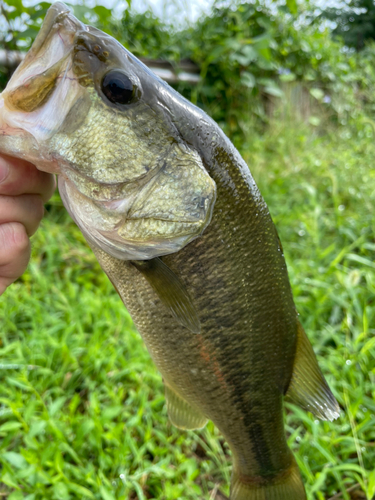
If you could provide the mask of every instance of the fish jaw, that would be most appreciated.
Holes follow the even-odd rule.
[[[49,141],[61,127],[73,105],[82,94],[82,89],[72,71],[71,56],[77,30],[84,30],[85,26],[69,14],[69,10],[62,2],[58,2],[49,9],[41,29],[26,57],[13,74],[5,89],[0,95],[0,150],[5,154],[21,158],[34,163],[38,169],[52,173],[61,173],[61,166],[65,161],[49,150]]]

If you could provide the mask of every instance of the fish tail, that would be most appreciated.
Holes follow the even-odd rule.
[[[306,495],[298,467],[294,460],[288,471],[268,482],[262,478],[253,478],[239,473],[235,466],[233,473],[231,487],[230,500],[306,500]]]

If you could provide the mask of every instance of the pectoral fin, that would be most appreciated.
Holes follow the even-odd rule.
[[[155,258],[147,261],[132,261],[133,265],[141,272],[163,303],[170,311],[177,321],[188,329],[193,333],[200,334],[200,323],[196,309],[186,289],[169,267],[159,258]]]
[[[293,403],[310,412],[319,419],[331,421],[339,417],[340,408],[327,383],[318,365],[314,352],[310,343],[302,326],[299,324],[297,339],[297,348],[292,377],[286,395],[286,399]]]
[[[165,393],[168,415],[172,424],[181,429],[190,429],[190,430],[202,428],[207,424],[207,418],[203,416],[200,412],[194,409],[182,398],[173,390],[169,386],[165,385]]]

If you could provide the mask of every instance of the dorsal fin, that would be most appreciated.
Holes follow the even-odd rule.
[[[177,321],[192,332],[196,334],[200,333],[200,323],[196,309],[186,289],[169,267],[159,258],[155,258],[147,261],[132,261],[132,263],[144,276],[165,306],[168,308]]]
[[[319,419],[331,421],[339,417],[340,412],[340,408],[325,379],[320,369],[312,347],[301,324],[298,322],[297,344],[296,355],[294,364],[292,377],[286,395],[286,399],[293,403],[310,412]]]

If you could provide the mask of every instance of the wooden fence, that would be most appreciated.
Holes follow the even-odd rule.
[[[187,60],[180,61],[178,65],[175,66],[167,61],[157,60],[153,60],[145,58],[140,58],[140,60],[154,72],[158,76],[169,83],[186,82],[193,85],[197,84],[200,80],[199,69],[195,64]],[[25,56],[25,52],[15,51],[11,51],[0,49],[0,65],[10,69],[15,69]]]

